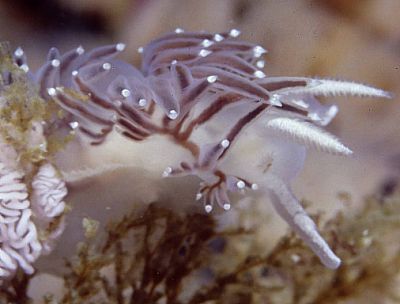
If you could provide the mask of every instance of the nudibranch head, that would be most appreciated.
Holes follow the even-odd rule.
[[[123,44],[109,45],[85,52],[81,46],[62,55],[55,49],[50,50],[47,61],[33,77],[43,98],[49,101],[54,101],[66,112],[62,118],[54,118],[54,125],[72,129],[81,145],[86,147],[107,145],[107,141],[118,136],[131,143],[144,146],[153,138],[166,138],[185,153],[168,152],[161,147],[156,151],[146,151],[154,156],[149,163],[141,162],[136,166],[158,168],[165,165],[158,174],[164,178],[194,175],[201,180],[199,192],[193,194],[193,198],[202,201],[206,212],[211,212],[216,205],[227,211],[232,207],[232,193],[250,193],[256,189],[272,202],[277,211],[319,257],[327,267],[336,268],[341,262],[318,232],[314,223],[291,192],[289,183],[302,167],[305,155],[305,148],[310,147],[334,154],[349,155],[351,151],[334,137],[321,129],[333,119],[337,112],[336,105],[322,105],[316,97],[344,94],[388,98],[389,94],[384,91],[365,85],[342,81],[296,77],[268,77],[263,70],[265,63],[262,58],[266,51],[263,47],[253,43],[239,40],[240,31],[234,29],[226,33],[187,32],[178,29],[155,40],[139,50],[142,55],[142,65],[140,70],[125,62],[115,58],[124,48]],[[50,168],[44,167],[42,177],[35,184],[40,192],[39,182],[46,176],[51,176]],[[43,209],[38,214],[57,214],[58,207]],[[17,64],[23,69],[25,61],[20,59]],[[96,170],[87,170],[88,174],[97,174]],[[133,154],[131,162],[138,162]],[[14,54],[21,59],[20,52]],[[166,159],[167,154],[173,157]]]

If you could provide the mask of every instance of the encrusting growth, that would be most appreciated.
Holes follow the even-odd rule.
[[[67,193],[66,185],[48,159],[50,155],[47,150],[47,142],[42,125],[46,124],[46,113],[43,100],[34,93],[34,89],[25,75],[30,70],[26,64],[23,51],[19,47],[15,52],[14,63],[22,68],[18,69],[13,63],[6,44],[0,44],[0,50],[1,54],[0,61],[1,72],[0,77],[0,146],[1,150],[0,161],[0,282],[12,278],[20,268],[27,274],[34,274],[34,262],[43,254],[50,252],[53,241],[57,239],[64,229],[63,218],[65,207],[63,200]]]
[[[41,254],[50,252],[52,243],[62,232],[64,228],[63,224],[56,224],[56,230],[49,230],[49,226],[57,216],[61,216],[64,211],[65,207],[63,200],[66,194],[66,190],[64,182],[54,175],[52,176],[43,177],[43,173],[47,171],[54,172],[54,168],[50,164],[46,164],[41,167],[38,174],[34,178],[33,185],[33,201],[29,202],[27,186],[22,182],[23,174],[0,163],[0,228],[1,234],[0,257],[0,277],[3,278],[11,277],[20,266],[26,274],[32,274],[34,271],[33,264]],[[36,214],[35,220],[31,215]]]
[[[269,197],[277,211],[319,257],[327,267],[334,268],[340,266],[340,260],[332,251],[318,232],[316,226],[290,191],[290,182],[302,166],[304,151],[303,146],[341,155],[348,155],[353,153],[337,139],[320,128],[328,124],[337,113],[336,105],[324,106],[317,100],[318,96],[350,95],[389,98],[387,92],[365,85],[342,81],[293,77],[268,77],[262,70],[265,62],[260,58],[267,52],[261,46],[237,39],[241,32],[234,29],[227,33],[185,32],[180,28],[155,40],[139,50],[143,59],[140,70],[127,63],[114,58],[126,47],[122,43],[97,48],[87,53],[81,46],[62,55],[56,48],[51,49],[46,62],[33,77],[39,88],[40,95],[49,102],[55,101],[65,111],[65,115],[53,123],[74,130],[81,145],[102,147],[116,131],[132,144],[140,145],[155,135],[167,138],[176,146],[187,151],[189,156],[182,159],[172,159],[159,174],[164,178],[194,175],[202,180],[196,199],[202,200],[206,212],[211,212],[216,204],[226,210],[231,208],[232,193],[258,190],[265,195],[265,201]],[[247,157],[253,157],[256,163],[264,153],[274,155],[270,169],[259,172],[250,165],[241,172],[236,172],[247,164],[239,161]],[[40,209],[39,215],[58,214],[64,205],[54,205],[50,199],[48,207]],[[15,53],[17,64],[25,71],[27,66],[18,49]],[[62,197],[66,193],[54,183],[55,197]],[[259,146],[254,150],[245,151],[249,142],[256,142]],[[43,176],[53,176],[48,167],[41,171]],[[97,174],[92,170],[87,170],[88,174]],[[146,168],[146,163],[140,163],[142,167]]]

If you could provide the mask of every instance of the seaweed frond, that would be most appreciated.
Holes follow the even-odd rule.
[[[365,297],[384,297],[399,300],[394,288],[400,269],[400,247],[396,242],[400,234],[400,194],[382,200],[375,198],[367,199],[362,209],[350,215],[340,213],[320,227],[322,233],[345,262],[338,270],[330,270],[319,263],[318,259],[294,233],[286,234],[267,255],[257,251],[249,253],[245,256],[232,254],[232,249],[245,238],[247,242],[252,242],[252,233],[244,231],[216,232],[216,221],[212,217],[200,214],[182,215],[152,204],[142,216],[130,215],[107,227],[106,238],[98,245],[91,240],[80,246],[77,260],[67,263],[71,272],[65,275],[66,292],[60,304],[79,303],[187,303],[192,304],[213,303],[336,303],[340,300],[361,300]]]
[[[368,198],[360,210],[349,213],[339,213],[318,228],[345,263],[335,271],[322,266],[311,250],[292,232],[285,234],[268,254],[252,248],[244,254],[237,254],[236,248],[243,242],[254,242],[253,231],[245,231],[241,228],[231,231],[217,231],[217,221],[211,215],[178,213],[153,204],[142,214],[131,214],[118,221],[109,224],[104,231],[99,231],[96,220],[84,219],[87,240],[78,246],[77,255],[66,262],[68,270],[64,276],[65,291],[61,297],[45,295],[42,303],[50,304],[139,304],[144,303],[193,304],[272,303],[307,304],[348,302],[363,303],[367,300],[381,302],[386,298],[398,303],[400,294],[396,289],[400,271],[400,246],[397,241],[400,235],[400,191],[383,199],[375,197]],[[0,300],[13,303],[30,303],[26,291],[30,277],[19,275],[0,290]],[[320,223],[319,216],[315,216],[316,221]]]
[[[65,276],[67,291],[61,303],[98,303],[102,301],[106,303],[155,303],[163,297],[169,303],[178,303],[178,297],[184,292],[182,288],[185,279],[194,271],[202,267],[207,257],[205,248],[208,241],[215,235],[214,222],[211,217],[199,214],[188,215],[184,217],[174,214],[174,212],[151,205],[143,215],[138,217],[127,216],[117,223],[110,224],[107,229],[107,235],[103,244],[95,248],[87,244],[80,244],[77,260],[68,263],[70,273]],[[107,276],[102,272],[106,270]]]
[[[29,285],[30,279],[34,276],[26,274],[23,270],[19,270],[14,277],[10,280],[2,282],[0,289],[0,303],[5,303],[32,304],[32,300],[29,297],[27,292]]]
[[[64,115],[61,109],[52,101],[44,100],[39,94],[37,86],[30,78],[29,74],[15,64],[11,54],[10,47],[7,42],[0,42],[0,134],[3,141],[12,147],[17,153],[18,157],[17,161],[22,167],[26,167],[31,164],[37,164],[43,160],[48,159],[67,144],[72,137],[69,133],[68,135],[55,134],[55,129],[51,127],[53,120],[54,113],[61,113],[60,116]],[[44,137],[33,135],[36,133],[41,135],[44,128]]]

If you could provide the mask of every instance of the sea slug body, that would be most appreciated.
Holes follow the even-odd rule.
[[[87,160],[87,169],[64,170],[64,178],[68,183],[98,175],[121,166],[146,169],[161,178],[196,176],[201,180],[198,192],[193,194],[193,201],[201,200],[207,213],[219,206],[226,211],[234,207],[234,193],[250,194],[254,191],[262,194],[266,202],[270,201],[283,219],[291,226],[328,268],[338,268],[340,261],[317,231],[317,227],[290,190],[290,183],[303,166],[306,148],[314,148],[324,152],[348,156],[353,152],[332,135],[322,129],[333,119],[339,109],[334,105],[323,105],[318,101],[317,96],[352,95],[389,98],[389,94],[382,90],[352,82],[301,77],[268,77],[263,70],[265,64],[261,57],[267,52],[261,46],[237,39],[241,32],[235,29],[225,33],[188,32],[178,29],[155,40],[139,50],[142,56],[142,67],[138,69],[125,62],[115,58],[126,47],[122,43],[97,48],[86,53],[81,46],[62,55],[55,49],[50,49],[46,63],[32,76],[43,99],[56,102],[66,113],[54,123],[76,135],[76,144],[85,149],[73,156]],[[39,196],[48,201],[47,207],[37,204],[42,217],[58,215],[65,206],[59,203],[66,193],[61,183],[47,183],[47,179],[56,176],[51,167],[43,167],[33,185]],[[58,204],[42,192],[46,187],[51,187]],[[105,164],[107,158],[98,155],[114,155],[117,163]],[[91,163],[95,154],[100,161],[95,164]]]

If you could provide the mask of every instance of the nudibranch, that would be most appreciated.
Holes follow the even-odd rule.
[[[49,102],[56,102],[64,111],[63,117],[55,117],[52,126],[71,130],[76,136],[75,141],[83,149],[72,158],[86,157],[89,163],[91,155],[103,155],[106,148],[117,159],[120,154],[120,163],[110,164],[99,163],[78,172],[79,178],[100,174],[114,166],[129,166],[151,171],[161,178],[178,178],[188,176],[198,176],[200,190],[193,194],[193,201],[201,201],[209,214],[216,206],[228,211],[238,194],[255,195],[271,202],[281,217],[291,226],[327,267],[338,268],[340,260],[319,233],[314,223],[290,190],[290,183],[303,166],[306,147],[341,155],[350,155],[352,151],[323,129],[334,117],[339,109],[334,105],[323,105],[318,101],[317,96],[352,95],[389,98],[389,94],[385,91],[361,84],[342,81],[301,77],[270,77],[263,73],[265,48],[239,39],[240,31],[235,29],[225,33],[187,32],[177,29],[138,49],[142,56],[142,67],[138,69],[116,57],[126,46],[121,43],[97,48],[89,52],[79,47],[62,55],[54,48],[50,50],[45,64],[31,77],[38,86],[40,95]],[[38,202],[47,196],[45,186],[61,190],[45,180],[53,174],[48,166],[38,173],[40,177],[33,184]],[[64,206],[48,209],[40,203],[36,203],[44,216],[57,214]],[[28,70],[22,51],[16,50],[15,61],[22,69]],[[72,171],[63,173],[67,182],[76,178]],[[16,176],[14,187],[25,189]]]

